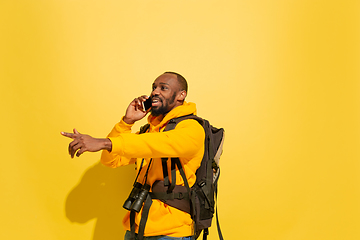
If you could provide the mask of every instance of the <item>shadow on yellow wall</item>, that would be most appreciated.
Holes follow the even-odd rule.
[[[72,222],[83,224],[95,218],[96,222],[93,234],[93,240],[114,239],[121,239],[124,234],[124,231],[122,225],[122,219],[126,211],[122,207],[122,205],[129,193],[134,179],[133,172],[134,165],[113,169],[103,166],[100,162],[87,169],[80,181],[69,193],[65,202],[65,209],[66,217]]]

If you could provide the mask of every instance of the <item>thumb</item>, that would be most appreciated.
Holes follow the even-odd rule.
[[[73,132],[76,134],[80,134],[74,127]]]

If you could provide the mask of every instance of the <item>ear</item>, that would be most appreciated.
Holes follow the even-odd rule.
[[[184,101],[187,95],[187,92],[184,90],[180,91],[180,93],[178,99],[178,100],[183,101]]]

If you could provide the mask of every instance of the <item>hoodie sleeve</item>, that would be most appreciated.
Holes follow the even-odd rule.
[[[120,122],[116,124],[112,130],[108,135],[107,137],[116,137],[120,135],[122,133],[131,133],[131,129],[134,124],[128,124],[123,121],[123,117]]]
[[[113,157],[110,165],[117,166],[126,165],[125,159],[140,158],[150,158],[173,157],[191,158],[200,152],[202,155],[204,148],[204,141],[205,135],[203,127],[195,120],[190,119],[179,122],[174,130],[163,132],[155,132],[140,134],[140,135],[127,132],[117,134],[109,137],[112,143],[112,153],[106,153]],[[102,163],[109,166],[109,158],[102,158]]]
[[[136,159],[129,158],[122,156],[120,156],[113,151],[111,152],[106,151],[108,150],[103,150],[102,153],[101,158],[101,162],[105,165],[114,168],[130,164],[135,163]],[[112,130],[108,135],[107,138],[115,138],[120,136],[123,134],[131,134],[131,129],[133,125],[134,124],[128,124],[124,122],[122,117],[120,122],[116,124]]]

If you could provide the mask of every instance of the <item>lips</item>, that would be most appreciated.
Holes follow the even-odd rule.
[[[157,98],[152,98],[152,106],[159,106],[161,102],[161,99]]]

